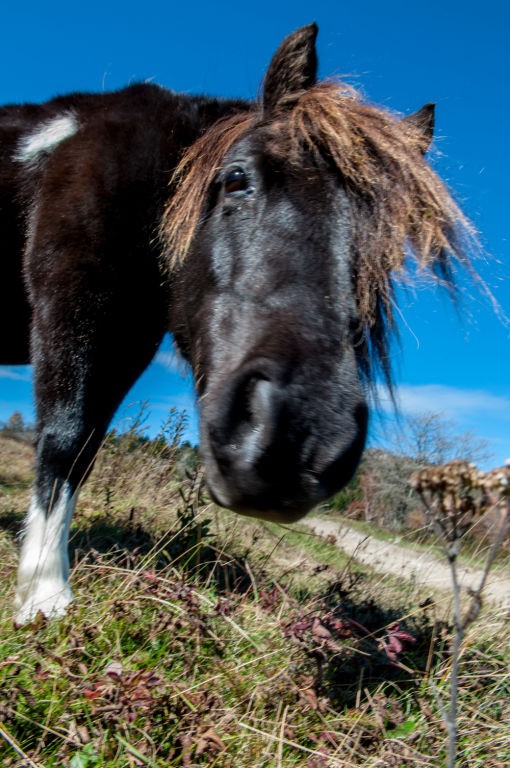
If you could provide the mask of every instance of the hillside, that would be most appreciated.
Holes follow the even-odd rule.
[[[446,701],[450,659],[449,599],[403,578],[382,577],[308,531],[244,519],[211,505],[203,493],[200,469],[179,452],[177,432],[170,427],[163,441],[141,441],[136,432],[109,438],[80,497],[71,536],[72,585],[77,599],[64,620],[13,630],[12,607],[16,560],[16,538],[28,500],[33,453],[27,443],[0,437],[0,714],[0,765],[123,768],[127,766],[258,768],[338,768],[346,766],[443,766],[446,736],[440,701]],[[499,608],[486,608],[471,629],[462,654],[460,740],[463,766],[501,767],[510,764],[510,633],[507,615]]]

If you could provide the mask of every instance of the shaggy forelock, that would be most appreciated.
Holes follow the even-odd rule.
[[[270,122],[265,122],[260,105],[216,123],[188,149],[174,173],[171,184],[175,191],[164,213],[160,230],[166,257],[171,270],[186,257],[202,217],[209,189],[228,151],[249,129],[264,127],[268,152],[286,163],[298,164],[312,152],[327,157],[337,169],[350,199],[352,226],[351,261],[360,328],[361,367],[370,379],[370,361],[376,362],[390,384],[388,336],[394,328],[392,275],[402,273],[409,256],[422,271],[428,271],[451,286],[453,263],[468,264],[467,252],[476,242],[474,231],[453,200],[444,184],[423,158],[423,133],[409,121],[402,120],[382,109],[363,102],[356,91],[343,83],[321,82],[302,93],[292,106],[277,112]]]

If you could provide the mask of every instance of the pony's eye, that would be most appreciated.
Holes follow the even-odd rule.
[[[230,171],[226,176],[224,182],[224,190],[225,194],[230,194],[237,191],[245,191],[248,187],[248,180],[244,171],[239,168]]]

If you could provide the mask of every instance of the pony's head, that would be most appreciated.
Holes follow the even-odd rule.
[[[315,24],[293,32],[280,46],[269,65],[260,102],[214,125],[188,150],[174,176],[177,189],[163,217],[162,234],[172,266],[172,327],[177,343],[192,365],[201,403],[201,443],[210,491],[218,503],[240,512],[279,521],[294,521],[349,482],[359,462],[367,431],[366,389],[378,367],[391,383],[387,341],[392,328],[392,272],[402,270],[406,254],[449,281],[451,258],[463,258],[457,233],[466,223],[441,182],[423,158],[433,132],[433,105],[401,120],[360,100],[357,93],[343,84],[316,81]]]

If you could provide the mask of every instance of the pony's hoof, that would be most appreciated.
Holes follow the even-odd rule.
[[[16,614],[15,621],[15,626],[23,626],[35,622],[40,612],[45,617],[52,620],[60,618],[65,615],[67,607],[73,599],[73,594],[69,587],[64,587],[58,591],[52,590],[51,593],[40,591],[33,595],[29,595],[23,602]]]

